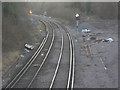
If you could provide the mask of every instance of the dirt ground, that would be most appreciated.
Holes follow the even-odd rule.
[[[75,84],[75,88],[117,88],[118,86],[118,25],[116,20],[100,20],[98,21],[90,22],[86,22],[80,23],[78,31],[77,30],[75,34],[74,30],[76,30],[77,29],[72,29],[71,31],[74,37],[75,43],[76,61]],[[113,42],[104,42],[94,43],[95,40],[94,40],[83,42],[82,32],[81,34],[81,32],[82,28],[86,28],[91,30],[91,34],[95,34],[97,35],[93,35],[97,40],[101,39],[105,39],[112,38],[113,40]],[[84,49],[86,42],[90,45],[91,49],[91,52],[92,56],[88,56],[88,58],[86,54],[87,54],[85,47]],[[89,37],[85,37],[86,39]]]

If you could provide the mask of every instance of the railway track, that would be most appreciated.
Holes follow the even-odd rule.
[[[69,57],[70,55],[69,68],[69,72],[68,76],[67,87],[65,88],[69,89],[73,89],[74,87],[74,75],[75,71],[74,73],[75,66],[74,68],[75,64],[75,60],[74,51],[74,44],[72,38],[72,37],[69,32],[69,29],[63,26],[58,23],[54,22],[54,25],[55,23],[57,27],[61,30],[62,27],[63,29],[66,33],[69,40],[70,49],[70,53]],[[63,39],[62,41],[62,46],[61,51],[57,65],[57,67],[56,67],[52,81],[50,85],[49,90],[51,90],[54,85],[55,81],[55,79],[57,75],[60,65],[62,55],[63,49]]]
[[[14,88],[14,87],[23,76],[27,71],[30,67],[31,65],[32,67],[32,65],[35,61],[38,56],[45,46],[46,45],[48,45],[47,41],[50,39],[50,31],[48,29],[47,24],[44,23],[46,27],[47,34],[45,38],[44,38],[42,42],[35,53],[33,55],[28,62],[22,69],[15,77],[11,82],[10,80],[10,82],[5,88],[5,89],[10,88]],[[53,32],[52,42],[54,39],[54,34]]]
[[[74,84],[75,70],[74,72],[75,68],[75,60],[74,49],[74,45],[72,37],[69,31],[69,28],[63,26],[58,22],[65,31],[66,32],[70,42],[69,41],[70,45],[70,59],[69,72],[67,85],[67,89],[70,90],[68,89],[73,89],[74,88]]]
[[[53,77],[49,87],[49,90],[51,90],[53,86],[58,72],[60,64],[62,57],[64,44],[64,38],[63,33],[61,33],[62,35],[62,40],[60,52],[57,64]],[[60,30],[60,29],[59,25],[55,25],[59,28],[59,32]],[[54,24],[55,24],[55,23],[54,22]]]
[[[61,43],[60,50],[57,63],[56,64],[55,70],[53,74],[52,79],[50,82],[49,87],[48,86],[49,90],[52,90],[50,89],[54,88],[56,81],[57,83],[56,78],[60,78],[58,76],[59,71],[60,71],[59,69],[62,63],[60,63],[64,60],[63,56],[65,57],[65,55],[63,55],[65,45],[64,42],[65,44],[65,36],[68,38],[66,38],[68,45],[69,43],[69,56],[68,54],[69,58],[69,61],[67,61],[67,63],[69,62],[68,67],[66,68],[69,68],[65,70],[68,70],[66,76],[66,88],[69,89],[73,89],[74,87],[74,77],[75,71],[74,73],[75,64],[74,49],[74,45],[73,40],[68,28],[61,25],[59,22],[56,21],[52,22],[54,21],[45,20],[43,18],[40,19],[43,19],[42,22],[43,22],[46,27],[47,32],[48,32],[46,36],[46,39],[45,37],[37,50],[26,65],[23,68],[15,77],[6,87],[5,89],[10,88],[25,88],[27,89],[32,87],[32,85],[40,72],[42,69],[42,68],[47,60],[48,57],[53,46],[54,40],[55,40],[54,29],[55,31],[54,25],[58,28],[61,33]],[[45,50],[47,46],[47,50],[44,54],[46,55],[43,58],[39,55],[42,51],[44,48]],[[32,67],[35,64],[39,64],[37,63],[41,63],[38,65],[36,69]],[[52,33],[49,29],[48,31],[48,27],[52,29]],[[40,62],[40,61],[37,57],[42,59],[42,61]],[[30,75],[33,74],[32,76]],[[48,43],[49,41],[49,45]]]
[[[50,52],[53,45],[54,40],[54,36],[55,36],[53,32],[53,36],[52,34],[53,37],[51,43],[51,44],[46,55],[38,69],[34,76],[27,87],[27,88],[31,88],[30,87],[37,76],[44,64],[47,59],[48,56]],[[50,23],[47,23],[52,27],[50,28],[54,29]],[[52,31],[54,32],[54,30]]]
[[[14,78],[15,75],[23,68],[24,65],[29,61],[29,59],[33,56],[34,53],[37,51],[37,49],[40,47],[40,45],[36,45],[36,48],[34,48],[34,50],[31,51],[31,53],[29,53],[29,56],[28,53],[25,52],[25,51],[21,52],[21,55],[15,60],[16,61],[11,64],[11,66],[8,67],[8,69],[5,72],[2,73],[2,78],[3,78],[4,82],[2,83],[4,88],[6,83],[7,83],[11,80],[10,78]],[[48,31],[45,30],[45,34],[46,34],[46,36],[44,36],[40,38],[39,42],[43,43],[44,42],[44,38],[46,38]],[[25,57],[23,58],[22,55],[24,56],[25,55]],[[44,25],[44,23],[41,21],[41,22]],[[25,60],[23,63],[22,62],[23,60]],[[11,76],[13,76],[11,77]],[[9,78],[9,80],[8,79]],[[22,64],[21,63],[22,63]],[[5,82],[5,83],[4,83]]]
[[[58,62],[57,63],[60,64],[61,58],[62,58],[62,53],[63,53],[63,43],[64,43],[64,37],[63,37],[63,34],[60,32],[60,37],[61,37],[60,42],[62,43],[60,44],[60,51],[58,56]],[[33,84],[35,80],[37,78],[37,76],[40,76],[38,75],[40,73],[40,70],[43,71],[43,69],[40,69],[37,72],[35,76],[33,79],[30,83],[27,88],[31,88],[31,87],[34,88],[33,86],[35,85]],[[55,25],[52,24],[51,22],[48,21],[45,21],[46,23],[49,23],[50,25],[53,26],[55,30]],[[47,66],[49,66],[50,65],[49,60],[45,61],[48,62]],[[59,27],[56,28],[61,29]],[[44,67],[46,66],[44,65]],[[57,32],[57,30],[56,31]],[[56,70],[55,71],[56,72]],[[60,31],[60,30],[59,30]],[[47,59],[47,58],[46,59]],[[58,66],[57,66],[58,67]],[[50,69],[50,68],[49,68]],[[42,72],[41,72],[42,73]],[[56,73],[57,74],[57,73]],[[42,75],[41,75],[42,76]],[[41,83],[42,84],[42,83]],[[47,85],[46,86],[47,86]]]

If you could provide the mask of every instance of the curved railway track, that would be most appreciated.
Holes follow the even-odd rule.
[[[74,45],[73,40],[68,28],[63,26],[58,22],[53,22],[55,25],[56,23],[56,25],[59,29],[60,31],[62,27],[63,29],[66,33],[68,37],[69,41],[70,49],[70,58],[69,65],[70,63],[69,68],[69,72],[68,76],[67,87],[65,88],[69,89],[73,89],[74,87],[74,78],[75,70],[74,72],[75,68],[75,62],[74,49]],[[54,73],[52,81],[50,85],[49,90],[51,90],[55,82],[55,79],[57,75],[61,60],[62,54],[62,53],[60,53],[59,59],[57,65],[57,66]],[[62,52],[63,52],[63,39],[62,41],[62,45],[61,52]]]
[[[75,71],[75,60],[74,49],[74,45],[72,37],[69,31],[69,28],[65,27],[58,22],[57,22],[64,30],[66,33],[69,39],[70,47],[70,60],[69,64],[70,62],[69,69],[68,80],[67,85],[67,89],[73,89],[74,87],[74,78],[75,74],[74,76],[75,72],[74,69]]]
[[[30,87],[38,74],[43,66],[45,62],[46,61],[49,54],[53,45],[54,39],[54,30],[53,31],[53,36],[52,34],[53,37],[51,43],[51,44],[46,55],[45,56],[45,57],[42,62],[34,76],[27,87],[27,88],[31,88]],[[50,25],[53,30],[55,28],[52,27],[50,23],[48,24]]]
[[[54,84],[56,76],[57,76],[58,71],[62,57],[64,44],[64,37],[62,33],[61,32],[62,36],[62,42],[60,52],[57,64],[53,77],[51,83],[49,87],[49,90],[51,90]],[[59,25],[55,25],[59,28],[59,32],[60,30],[60,29]],[[55,24],[55,23],[54,22],[54,24]]]
[[[42,43],[40,45],[36,51],[27,63],[22,69],[15,77],[12,81],[10,81],[10,83],[5,87],[5,90],[6,88],[13,88],[21,78],[30,67],[36,59],[45,46],[49,38],[50,35],[50,33],[47,26],[47,24],[45,24],[45,22],[43,22],[46,28],[47,34],[46,37],[43,39]],[[54,36],[53,36],[54,37]],[[54,39],[54,38],[53,38]],[[53,40],[52,40],[53,41]]]
[[[64,39],[66,35],[67,39],[67,40],[69,44],[69,59],[68,76],[66,86],[67,89],[73,89],[74,87],[74,77],[75,71],[74,73],[75,64],[74,47],[74,45],[72,37],[67,27],[62,26],[59,22],[55,21],[52,21],[46,20],[42,18],[41,22],[43,22],[46,27],[47,34],[45,38],[44,38],[42,42],[36,51],[25,66],[22,69],[15,77],[6,87],[7,88],[19,88],[17,87],[22,88],[20,87],[25,88],[27,88],[25,89],[31,88],[32,85],[35,80],[35,79],[38,75],[40,72],[40,71],[47,59],[53,46],[54,40],[55,40],[54,29],[55,31],[54,25],[58,28],[61,33],[61,43],[60,50],[57,63],[56,62],[56,67],[50,84],[49,86],[49,90],[52,90],[50,89],[54,88],[54,84],[56,83],[55,80],[57,78],[57,74],[58,74],[61,62],[62,59],[63,61],[62,57],[64,50],[64,41],[65,43]],[[47,48],[47,52],[45,54],[44,59],[43,57],[41,63],[37,58],[42,51],[46,46]],[[29,80],[29,82],[23,87],[21,83],[24,82],[25,82],[25,77],[29,76],[29,75],[31,71],[33,75],[26,80],[30,79]],[[32,69],[34,68],[32,66],[37,63],[39,62],[40,63],[36,69]],[[52,32],[48,29],[51,28]],[[49,41],[49,45],[48,43]]]

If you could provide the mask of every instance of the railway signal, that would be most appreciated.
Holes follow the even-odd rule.
[[[27,13],[29,14],[32,14],[33,12],[31,10]]]
[[[76,20],[80,20],[80,14],[77,13],[75,16],[76,18]]]
[[[77,13],[75,16],[76,20],[76,26],[78,30],[78,27],[80,19],[80,14]]]

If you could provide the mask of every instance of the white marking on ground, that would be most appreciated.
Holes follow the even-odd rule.
[[[77,39],[74,41],[77,42]]]
[[[44,56],[43,52],[41,55],[42,56]]]
[[[105,70],[108,70],[106,69],[108,68],[104,67]]]
[[[107,66],[106,68],[105,65],[101,57],[100,58],[100,59],[103,65],[104,65],[104,69],[107,70]]]

